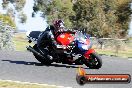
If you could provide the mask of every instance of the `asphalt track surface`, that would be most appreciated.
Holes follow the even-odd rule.
[[[76,81],[76,76],[78,65],[70,65],[54,63],[53,64],[49,66],[41,65],[34,57],[31,52],[22,52],[0,51],[0,79],[7,80],[19,81],[26,82],[40,83],[52,85],[62,86],[76,88],[132,88],[132,83],[126,84],[87,84],[80,86]],[[90,69],[85,66],[85,65],[83,66],[88,74],[128,74],[132,75],[132,58],[123,58],[117,57],[101,56],[103,61],[103,67],[97,70],[95,69]]]

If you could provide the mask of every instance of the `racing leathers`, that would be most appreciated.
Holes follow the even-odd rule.
[[[45,47],[48,45],[52,45],[55,49],[57,47],[57,43],[55,39],[55,35],[54,37],[55,33],[54,30],[55,30],[53,26],[51,25],[47,27],[45,31],[42,32],[38,38],[37,44],[40,51],[43,55],[47,56],[47,58],[52,59],[52,55],[51,57],[49,50]],[[47,41],[48,41],[48,42],[47,43]],[[43,53],[44,52],[46,53]]]

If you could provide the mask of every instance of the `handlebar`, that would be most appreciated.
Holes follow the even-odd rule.
[[[68,33],[75,34],[77,32],[71,31],[67,30],[69,31],[60,31],[56,32],[60,34],[61,33]]]

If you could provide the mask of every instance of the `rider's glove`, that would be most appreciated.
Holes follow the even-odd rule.
[[[56,45],[56,47],[60,49],[61,47],[61,49],[65,49],[68,48],[64,45]]]

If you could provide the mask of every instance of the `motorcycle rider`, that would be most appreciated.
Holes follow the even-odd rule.
[[[65,28],[64,23],[61,19],[59,19],[54,21],[53,20],[53,25],[48,26],[44,32],[42,32],[38,38],[37,44],[39,49],[41,52],[43,54],[46,55],[46,58],[53,59],[53,58],[48,51],[48,49],[44,49],[44,46],[45,48],[47,45],[46,39],[47,40],[51,43],[49,44],[52,44],[54,48],[57,48],[58,45],[59,47],[61,46],[57,44],[56,39],[55,41],[55,37],[58,31],[64,31]],[[45,51],[45,54],[42,52],[43,48]]]

